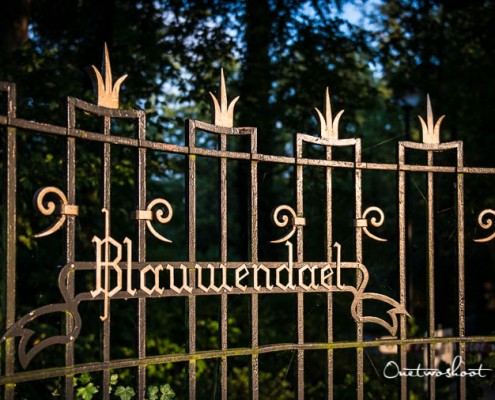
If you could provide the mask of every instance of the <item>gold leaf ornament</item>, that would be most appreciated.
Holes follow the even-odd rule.
[[[320,134],[321,138],[328,139],[338,139],[338,127],[340,118],[344,111],[345,110],[341,110],[337,115],[333,121],[330,98],[329,89],[327,86],[325,94],[325,117],[316,107],[315,109],[319,118],[320,122]]]
[[[105,42],[104,46],[104,50],[102,66],[102,72],[104,72],[105,76],[104,80],[99,70],[92,64],[92,71],[95,73],[91,75],[96,99],[98,105],[114,109],[118,109],[119,105],[119,95],[120,87],[125,79],[127,78],[127,74],[122,76],[113,84],[111,68],[107,45]]]
[[[428,144],[440,144],[440,127],[441,123],[445,116],[445,115],[441,116],[434,125],[434,120],[432,108],[429,95],[428,93],[427,98],[427,122],[425,122],[421,116],[418,116],[422,125],[422,129],[423,143]]]
[[[235,105],[239,98],[239,95],[235,98],[228,104],[227,98],[227,94],[224,75],[223,68],[221,68],[220,89],[220,104],[217,98],[213,93],[209,92],[212,99],[214,108],[213,112],[213,116],[214,124],[218,126],[229,127],[233,127],[233,114]]]

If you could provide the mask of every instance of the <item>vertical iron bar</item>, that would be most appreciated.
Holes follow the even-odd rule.
[[[250,220],[251,230],[250,234],[251,242],[251,261],[254,263],[258,261],[258,188],[257,161],[251,160],[251,193],[250,200],[251,222]],[[258,348],[259,344],[258,317],[259,305],[257,292],[251,295],[251,345],[253,350]],[[252,400],[259,400],[259,356],[253,352],[251,358],[251,384]],[[257,152],[257,132],[255,129],[251,135],[251,159]]]
[[[138,164],[136,188],[137,194],[137,206],[138,210],[144,210],[146,207],[146,149],[138,147]],[[137,315],[138,319],[137,327],[138,331],[138,340],[137,344],[138,358],[142,359],[146,357],[146,298],[139,298],[138,303],[138,311]],[[138,262],[144,263],[146,260],[146,222],[143,220],[137,220],[138,253]],[[138,366],[138,400],[144,400],[145,396],[146,376],[146,366]],[[139,116],[137,128],[137,136],[139,140],[146,140],[146,117],[143,111]]]
[[[355,219],[361,219],[362,209],[362,170],[356,166],[361,162],[361,140],[357,138],[355,146]],[[362,400],[364,395],[363,378],[364,371],[363,348],[359,346],[356,350],[357,376],[357,398]],[[356,262],[361,263],[363,262],[362,251],[362,228],[357,226],[356,225],[355,232]],[[363,340],[363,322],[357,322],[357,327],[356,338],[359,343]],[[363,277],[358,271],[356,274],[356,287],[360,287]],[[358,318],[361,318],[362,314],[362,302],[359,302],[356,309]]]
[[[434,179],[433,172],[427,172],[428,198],[428,279],[428,301],[429,338],[435,338],[435,295],[434,291],[435,285],[434,281],[435,277],[434,270],[434,202]],[[429,368],[434,368],[435,358],[435,344],[429,344]],[[429,380],[430,386],[430,399],[434,400],[436,391],[435,386],[435,377],[431,375]],[[433,166],[433,152],[428,150],[427,155],[428,166]]]
[[[259,345],[259,323],[258,319],[259,315],[259,296],[256,292],[251,295],[251,320],[252,328],[251,326],[252,335],[251,346],[253,350],[257,349]],[[251,360],[251,382],[252,400],[259,400],[259,355],[253,352]],[[254,259],[251,261],[256,262],[256,260]]]
[[[296,161],[296,212],[298,217],[304,216],[303,197],[303,166],[298,164],[297,165],[297,160],[302,157],[302,141],[298,141],[296,146],[297,150]],[[299,291],[297,293],[297,341],[300,345],[304,344],[304,296],[303,292]],[[300,400],[304,399],[304,350],[298,348],[297,353],[297,398]],[[303,226],[297,226],[297,243],[296,247],[297,257],[297,262],[303,262]]]
[[[67,136],[66,149],[66,187],[67,199],[69,204],[76,204],[75,172],[76,154],[76,143],[75,138]],[[66,243],[66,264],[75,262],[75,227],[76,217],[72,215],[68,215],[66,221],[66,231],[65,235]],[[67,134],[76,127],[76,121],[75,108],[72,99],[69,98],[67,102],[67,125],[68,127]],[[74,395],[74,382],[73,375],[66,375],[65,380],[65,389],[64,393],[67,400],[72,400]],[[67,367],[74,366],[74,343],[71,342],[66,345],[65,362]],[[67,292],[72,299],[75,293],[75,277],[74,273],[70,273],[67,278]],[[74,326],[72,318],[66,317],[66,333],[68,334],[73,331]]]
[[[465,284],[464,280],[465,272],[464,235],[464,175],[457,170],[457,213],[458,235],[458,289],[459,327],[458,336],[461,338],[465,337]],[[466,400],[466,380],[465,376],[462,376],[462,372],[465,372],[465,364],[461,363],[461,373],[459,393],[459,398],[462,400]],[[457,169],[461,168],[463,165],[463,143],[459,141],[457,149]],[[466,360],[466,347],[465,343],[459,343],[459,355],[462,360]]]
[[[111,215],[111,147],[111,143],[104,143],[103,148],[103,207],[109,210],[109,215]],[[110,361],[110,345],[111,347],[110,335],[111,307],[109,303],[108,310],[108,317],[103,323],[103,361],[106,362]],[[110,384],[110,374],[109,370],[103,370],[102,390],[103,400],[109,400],[109,393],[108,389]],[[111,135],[111,118],[105,115],[103,130],[104,135]],[[109,269],[107,265],[105,268],[105,286],[110,278],[108,273]],[[109,216],[109,222],[108,231],[111,232],[111,219]],[[105,260],[109,261],[109,254],[105,254]],[[107,245],[105,249],[109,249]]]
[[[187,198],[186,211],[187,209],[188,243],[188,257],[190,262],[196,262],[196,156],[188,153],[188,171],[186,184]],[[194,294],[188,297],[188,352],[192,354],[196,352],[196,302]],[[194,400],[196,397],[196,359],[190,359],[188,369],[189,393],[189,399]],[[186,144],[190,150],[195,147],[195,125],[193,120],[186,120]],[[195,268],[189,269],[189,279],[191,287],[195,287]]]
[[[326,254],[327,262],[332,262],[333,237],[332,224],[332,167],[326,167],[326,178],[325,182],[326,198]],[[333,400],[333,372],[334,368],[333,361],[333,349],[329,349],[327,352],[327,400]],[[327,291],[327,332],[328,344],[333,342],[333,291]],[[332,160],[332,146],[326,146],[326,160]],[[333,277],[331,275],[329,284],[333,285]]]
[[[227,262],[227,178],[227,158],[223,157],[219,160],[220,166],[219,170],[220,178],[220,229],[221,233],[220,246],[220,256],[222,264]],[[228,298],[226,293],[221,293],[221,314],[220,318],[221,351],[227,351],[227,316]],[[220,366],[221,378],[221,400],[227,400],[227,374],[228,370],[227,357],[222,357]],[[227,136],[224,134],[220,134],[220,151],[227,151]]]
[[[3,225],[2,229],[5,252],[5,263],[3,266],[5,273],[5,281],[3,285],[5,292],[6,303],[4,307],[5,323],[4,331],[13,324],[15,323],[16,303],[16,222],[17,218],[16,205],[17,169],[17,133],[16,128],[10,126],[11,120],[16,117],[16,89],[15,84],[8,84],[7,89],[7,117],[6,144],[4,154],[4,169],[5,173],[4,180],[5,184],[4,188],[3,213]],[[5,342],[5,376],[9,376],[14,374],[15,353],[15,338],[7,338]],[[5,384],[5,399],[10,400],[14,399],[15,391],[15,385],[11,384]]]
[[[406,198],[406,172],[400,168],[405,164],[405,147],[399,142],[399,158],[398,162],[399,166],[398,179],[398,202],[399,224],[399,266],[400,288],[400,304],[406,309],[407,290],[406,279]],[[407,377],[403,374],[400,379],[400,386],[401,400],[408,400],[407,381]],[[402,372],[407,366],[407,346],[400,345],[400,366]],[[405,340],[407,337],[406,315],[400,314],[400,340]]]
[[[298,344],[304,344],[304,294],[301,292],[297,292],[297,320]],[[298,385],[297,394],[298,392],[297,398],[301,400],[304,399],[304,388],[305,384],[304,379],[304,350],[298,348],[297,353],[297,377]]]

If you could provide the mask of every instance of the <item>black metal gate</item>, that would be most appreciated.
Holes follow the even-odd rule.
[[[188,398],[200,398],[197,385],[200,378],[212,386],[211,396],[225,399],[238,397],[229,381],[247,379],[245,398],[259,399],[268,395],[260,389],[269,380],[286,391],[287,398],[341,398],[343,391],[352,398],[369,398],[371,386],[382,386],[386,396],[408,399],[413,391],[434,398],[442,393],[436,386],[438,379],[448,379],[449,392],[454,388],[458,399],[470,398],[470,382],[488,386],[492,372],[482,358],[493,351],[494,336],[474,330],[468,336],[465,305],[466,246],[484,246],[495,237],[490,230],[495,211],[478,203],[478,220],[465,225],[465,179],[493,179],[495,168],[464,167],[462,141],[440,143],[440,120],[435,123],[429,100],[422,143],[399,141],[397,164],[365,162],[362,155],[361,139],[339,139],[338,126],[342,111],[333,118],[327,90],[324,114],[318,111],[321,128],[320,137],[297,133],[293,157],[257,153],[257,128],[233,128],[234,101],[228,104],[222,72],[219,100],[214,96],[215,124],[187,120],[185,145],[148,140],[144,110],[118,110],[118,93],[123,77],[113,86],[107,57],[105,81],[95,68],[98,106],[70,97],[67,102],[67,126],[54,126],[16,117],[16,85],[0,82],[0,90],[7,102],[7,112],[0,115],[4,155],[2,260],[3,304],[2,366],[0,379],[5,399],[24,398],[22,385],[62,377],[60,393],[67,399],[75,398],[75,384],[82,373],[91,373],[100,398],[112,398],[112,372],[128,371],[138,399],[144,399],[152,367],[182,365],[184,378],[183,387],[171,387]],[[19,232],[18,191],[18,160],[31,156],[16,149],[26,134],[53,138],[64,145],[58,163],[60,187],[49,185],[33,190],[35,208],[54,220],[51,226],[34,236],[40,249],[51,234],[63,235],[63,259],[58,272],[59,302],[45,303],[38,299],[27,313],[15,295],[25,283],[16,251],[25,232]],[[86,196],[78,181],[78,171],[87,167],[75,159],[87,143],[102,147],[98,174],[102,189],[98,202],[102,212],[97,225],[83,228],[92,233],[92,257],[80,258],[77,247],[84,239],[78,239],[79,221]],[[183,297],[184,342],[178,349],[149,355],[152,320],[148,311],[150,302]],[[218,177],[216,184],[218,230],[204,233],[219,252],[215,260],[198,260],[198,182],[200,159],[208,159]],[[259,212],[260,168],[274,165],[293,177],[295,196],[287,201],[273,201],[273,218],[278,234],[267,243],[259,243],[260,225],[270,217]],[[232,226],[229,191],[230,164],[241,162],[247,197],[247,259],[231,260],[229,253]],[[112,162],[116,149],[127,149],[136,175],[129,189],[135,228],[120,235],[111,230],[111,219],[120,219],[120,198],[112,198]],[[183,159],[185,198],[170,200],[165,192],[150,199],[147,183],[154,178],[146,164],[150,151]],[[452,189],[450,214],[455,221],[448,240],[456,261],[446,271],[437,261],[444,250],[438,243],[436,196],[437,177],[446,177]],[[294,303],[294,341],[274,342],[258,338],[272,297]],[[151,262],[147,256],[150,247],[167,246],[175,239],[156,226],[175,219],[174,207],[183,210],[182,231],[187,235],[185,258]],[[218,333],[218,343],[210,348],[198,348],[198,328],[198,308],[208,298],[218,299],[219,316],[213,331]],[[384,225],[386,215],[362,182],[374,174],[386,174],[392,189],[384,189],[396,198],[396,215],[387,215],[393,222]],[[371,265],[386,242],[385,235],[396,251],[388,283],[377,283]],[[406,201],[412,175],[424,178],[423,204],[425,219],[420,222]],[[304,234],[313,224],[321,227],[322,260],[307,261]],[[321,189],[320,210],[305,205],[309,170],[319,171]],[[334,207],[337,196],[346,196],[353,217],[345,237],[335,226],[338,215],[347,213]],[[415,316],[411,311],[412,289],[417,288],[425,299],[425,326],[414,332]],[[52,335],[34,332],[29,325],[50,315],[57,315],[62,324]],[[437,313],[448,299],[454,299],[451,330],[439,331]],[[132,331],[132,354],[116,353],[116,337],[125,329]],[[233,333],[229,307],[242,301],[247,311],[239,329]],[[289,356],[288,366],[277,376],[262,372],[278,355]],[[120,307],[128,307],[136,322],[132,327],[111,322]],[[78,118],[101,117],[103,129],[97,132],[80,127]],[[413,246],[425,251],[424,272],[412,271]],[[127,121],[135,127],[132,138],[115,132],[114,121]],[[247,139],[249,151],[233,151],[228,141],[240,137]],[[444,300],[436,297],[436,285],[445,278],[451,285]],[[217,136],[217,148],[207,147],[197,136],[206,132]],[[320,322],[318,330],[308,326],[308,307],[320,307],[312,316]],[[84,322],[97,303],[100,327]],[[98,361],[84,362],[84,352],[94,347],[100,352]],[[259,250],[263,245],[275,249],[274,259],[260,259]],[[231,345],[231,333],[247,338],[243,345]],[[353,372],[343,378],[339,372],[350,359]],[[85,350],[76,346],[80,336],[90,334]],[[353,192],[343,194],[339,182],[346,178]],[[423,226],[415,238],[410,237],[411,223]],[[322,158],[306,152],[306,148],[323,148]],[[411,153],[424,155],[426,162],[408,161]],[[217,373],[208,376],[206,362],[215,362]],[[56,260],[52,270],[46,273],[48,280],[55,282]],[[447,152],[451,163],[435,164]],[[426,283],[418,288],[415,276],[419,273]],[[316,375],[323,386],[307,384]],[[441,356],[450,345],[451,359]],[[346,335],[339,330],[339,323],[346,327]],[[165,341],[169,330],[159,335]],[[339,295],[346,301],[336,304]],[[236,368],[241,359],[245,368]],[[366,303],[378,305],[368,309]]]

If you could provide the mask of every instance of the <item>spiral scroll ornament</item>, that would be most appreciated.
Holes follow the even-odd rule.
[[[292,228],[290,232],[286,235],[279,239],[271,241],[271,243],[280,243],[284,242],[288,240],[292,237],[295,232],[297,226],[304,226],[306,223],[305,218],[297,216],[296,212],[288,205],[279,205],[272,213],[272,217],[274,224],[278,227],[286,227],[290,223],[292,224]]]
[[[384,242],[388,239],[381,238],[371,233],[368,229],[368,223],[375,227],[379,227],[383,225],[385,218],[383,211],[379,207],[373,206],[366,209],[362,215],[362,219],[357,220],[357,226],[362,227],[366,235],[374,240]],[[375,217],[367,218],[368,214],[373,212],[379,213],[379,220]]]
[[[156,231],[151,222],[155,220],[161,224],[166,224],[172,219],[173,215],[173,211],[172,207],[168,201],[161,198],[157,198],[150,202],[145,210],[137,210],[135,214],[135,219],[140,220],[145,220],[148,228],[151,234],[156,238],[164,242],[168,243],[172,243],[172,241],[163,236]],[[157,206],[160,206],[164,208],[158,208],[153,213],[153,209]],[[164,209],[167,211],[165,215]]]
[[[78,216],[78,206],[69,204],[66,196],[61,190],[55,187],[43,187],[36,192],[33,199],[33,204],[43,215],[48,216],[54,213],[58,214],[57,220],[51,225],[43,231],[32,236],[35,238],[39,238],[50,235],[60,229],[66,220],[67,215]],[[59,202],[58,206],[53,200],[46,200],[46,196],[53,195],[58,196]]]
[[[482,229],[487,229],[491,228],[495,219],[495,210],[491,209],[485,209],[479,214],[478,219],[478,223]],[[478,239],[474,239],[475,242],[484,243],[482,242],[487,242],[495,238],[495,230],[490,236],[483,238]]]

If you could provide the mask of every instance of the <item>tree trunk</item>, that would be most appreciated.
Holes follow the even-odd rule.
[[[13,52],[23,44],[28,39],[28,22],[30,0],[7,0],[2,11],[0,14],[0,38],[2,49],[7,52]]]

